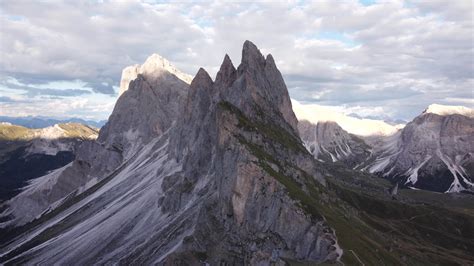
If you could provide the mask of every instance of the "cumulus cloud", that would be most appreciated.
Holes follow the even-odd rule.
[[[29,97],[33,97],[43,95],[53,96],[60,97],[66,97],[77,96],[91,93],[91,91],[83,89],[69,89],[71,88],[64,89],[44,88],[40,88],[20,83],[18,81],[9,79],[3,79],[5,80],[0,79],[0,85],[8,89],[18,90],[19,91],[23,91],[23,95]]]
[[[474,78],[472,1],[382,1],[367,5],[354,1],[301,1],[246,3],[205,2],[201,3],[103,2],[80,1],[52,2],[13,1],[2,3],[0,14],[0,59],[0,74],[32,88],[55,81],[77,82],[79,86],[41,91],[42,95],[30,92],[30,96],[37,97],[70,97],[63,91],[70,90],[71,95],[85,97],[90,100],[98,95],[111,95],[100,99],[113,106],[121,71],[125,66],[143,62],[147,56],[155,52],[167,58],[184,71],[193,75],[201,65],[212,74],[216,73],[225,53],[229,54],[236,64],[240,59],[241,45],[245,39],[253,40],[265,53],[272,53],[287,83],[291,97],[299,101],[338,106],[364,115],[361,110],[371,110],[371,116],[411,119],[432,103],[461,104],[472,106]],[[106,118],[108,114],[103,109],[96,117]],[[25,94],[25,89],[12,86],[9,88]],[[43,109],[29,109],[33,114]]]
[[[8,103],[15,102],[12,98],[5,96],[0,96],[0,102],[3,103]]]

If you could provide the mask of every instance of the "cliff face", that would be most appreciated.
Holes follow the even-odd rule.
[[[24,235],[35,234],[34,240],[27,238],[15,238],[7,247],[2,261],[38,263],[106,263],[117,262],[137,264],[161,263],[166,264],[191,264],[200,262],[236,264],[283,263],[283,258],[313,262],[335,261],[341,254],[333,231],[326,223],[322,215],[307,202],[316,200],[318,192],[326,184],[311,155],[307,152],[297,134],[297,121],[292,111],[286,87],[271,55],[265,59],[254,44],[247,41],[244,45],[241,65],[236,69],[227,55],[214,82],[204,69],[200,69],[188,88],[173,75],[155,76],[153,84],[143,75],[139,75],[121,96],[108,123],[100,133],[99,141],[84,145],[82,156],[73,163],[79,166],[61,170],[45,177],[43,181],[55,187],[81,176],[90,181],[90,175],[102,173],[93,183],[70,185],[78,189],[70,196],[50,202],[51,193],[25,193],[15,201],[21,203],[35,199],[48,202],[51,211],[32,223],[40,225]],[[14,218],[9,225],[15,225],[15,221],[27,222],[34,217],[22,217],[23,211],[13,211]],[[37,185],[33,189],[43,190],[46,186]],[[10,204],[10,211],[19,205]]]

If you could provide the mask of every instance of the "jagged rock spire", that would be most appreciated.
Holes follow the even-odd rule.
[[[265,59],[256,45],[247,40],[243,45],[242,54],[242,60],[237,70],[235,81],[230,88],[224,89],[223,98],[232,103],[249,115],[254,111],[252,105],[257,107],[277,120],[279,120],[281,116],[285,122],[281,121],[282,126],[297,135],[297,119],[293,112],[287,88],[280,72],[276,66],[273,57],[270,55]]]
[[[236,70],[229,56],[226,54],[220,68],[219,72],[217,73],[215,83],[219,85],[220,86],[227,86],[231,85],[234,80],[236,79]]]
[[[200,68],[191,83],[190,86],[191,89],[196,89],[200,87],[204,88],[208,88],[212,86],[213,84],[212,78],[210,76],[205,69],[201,68]]]
[[[241,66],[249,66],[253,68],[253,67],[258,66],[262,66],[265,64],[265,60],[259,49],[258,49],[256,45],[251,42],[247,40],[244,43],[242,51],[242,55]]]
[[[206,112],[209,107],[209,102],[211,97],[211,91],[214,83],[206,70],[202,68],[200,68],[191,83],[189,91],[187,96],[185,110],[185,119],[189,119],[194,116],[200,113]]]

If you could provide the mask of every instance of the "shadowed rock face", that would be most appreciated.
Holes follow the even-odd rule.
[[[179,82],[161,83],[163,87],[150,85],[145,77],[139,76],[121,96],[107,125],[100,135],[99,142],[90,145],[77,163],[77,176],[90,174],[92,170],[104,173],[97,183],[90,185],[56,205],[53,214],[46,215],[32,232],[41,236],[33,242],[24,239],[17,240],[5,249],[6,254],[1,261],[39,263],[78,263],[83,264],[120,262],[130,264],[191,264],[201,260],[213,264],[254,264],[283,263],[282,258],[315,262],[334,261],[340,256],[334,233],[316,210],[310,211],[297,201],[296,193],[310,190],[307,184],[312,183],[312,191],[326,184],[311,155],[307,152],[297,134],[297,124],[284,82],[271,56],[263,57],[255,45],[247,41],[244,45],[241,65],[236,69],[227,55],[214,82],[203,68],[199,70],[181,101]],[[115,165],[115,170],[102,170],[104,157],[118,161],[108,162],[109,167]],[[176,113],[165,113],[164,107],[175,109]],[[130,131],[137,132],[136,138],[129,137]],[[58,176],[50,176],[45,180],[55,180]],[[43,242],[42,248],[30,250]],[[166,77],[162,80],[174,80],[174,76]],[[141,145],[134,147],[136,139]]]

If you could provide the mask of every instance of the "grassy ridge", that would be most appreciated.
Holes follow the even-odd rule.
[[[0,140],[5,141],[26,141],[31,140],[37,138],[42,138],[42,132],[46,129],[31,129],[21,126],[6,124],[0,124]],[[61,138],[70,138],[93,139],[97,137],[98,133],[98,129],[93,128],[82,124],[76,123],[65,123],[63,124],[58,124],[58,131],[62,130],[64,132],[60,132]]]

